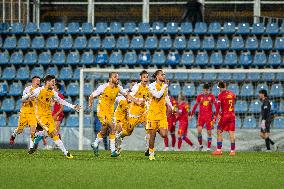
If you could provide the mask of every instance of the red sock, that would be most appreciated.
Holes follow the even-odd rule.
[[[171,134],[172,144],[173,149],[174,148],[176,143],[176,138],[175,134]]]
[[[184,141],[190,145],[191,146],[193,146],[193,144],[188,137],[184,137]]]
[[[202,145],[202,134],[198,134],[198,139],[199,145]]]
[[[166,147],[168,147],[168,141],[169,143],[168,137],[167,135],[164,139],[165,148]]]
[[[182,142],[182,138],[179,137],[178,140],[178,149],[181,149]]]
[[[210,137],[208,137],[208,145],[207,143],[208,148],[211,148],[212,138]]]

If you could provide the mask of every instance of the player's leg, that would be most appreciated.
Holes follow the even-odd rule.
[[[14,141],[17,135],[22,133],[24,128],[25,128],[26,125],[28,125],[28,121],[26,116],[24,114],[20,114],[19,117],[18,126],[13,132],[10,137],[10,143],[11,145],[14,144]]]
[[[164,151],[168,151],[169,149],[169,139],[167,135],[164,139],[164,143],[165,147]],[[173,129],[172,130],[173,126],[173,123],[171,119],[168,119],[168,130],[170,133]]]
[[[155,129],[151,129],[147,131],[149,131],[149,160],[155,160],[155,151],[154,147],[156,134],[156,130]]]
[[[235,154],[235,131],[229,131],[230,141],[231,143],[230,156],[234,156]]]
[[[217,147],[216,151],[215,151],[211,154],[216,155],[222,155],[222,143],[223,139],[222,135],[224,122],[222,119],[223,118],[221,118],[218,123],[217,132]]]
[[[188,126],[187,123],[182,123],[181,126],[181,130],[182,140],[183,140],[188,144],[195,149],[197,148],[195,146],[190,139],[188,138],[187,134],[188,130]]]
[[[55,126],[58,133],[60,139],[61,139],[60,128],[61,120],[56,120],[55,122]]]
[[[111,153],[111,157],[117,157],[119,155],[116,150],[115,146],[115,142],[116,134],[115,136],[116,131],[115,128],[115,124],[110,120],[109,119],[107,123],[110,129],[109,137],[110,147]]]
[[[212,120],[208,120],[210,121],[206,122],[207,137],[207,151],[211,151],[212,137],[212,131],[213,125],[211,124],[213,124]]]
[[[197,137],[199,145],[199,149],[200,151],[203,149],[202,140],[203,142],[202,137],[202,130],[205,123],[204,118],[203,118],[199,116],[198,115],[197,128]]]

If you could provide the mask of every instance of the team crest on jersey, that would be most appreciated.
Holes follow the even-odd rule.
[[[229,95],[228,93],[227,98],[233,98],[233,97],[230,93]]]

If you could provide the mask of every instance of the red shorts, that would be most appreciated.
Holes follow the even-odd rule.
[[[200,116],[198,117],[197,126],[201,126],[203,128],[205,124],[207,130],[211,130],[212,129],[212,125],[211,124],[213,120],[212,121],[212,116],[208,117],[204,116]]]
[[[225,131],[235,131],[235,120],[236,122],[235,116],[221,116],[221,117],[218,123],[218,130]]]
[[[170,116],[167,118],[168,124],[168,131],[171,132],[175,132],[176,121],[176,117],[174,116]]]
[[[59,121],[61,123],[64,117],[64,115],[59,115],[56,119],[55,121]]]
[[[179,122],[178,133],[178,135],[182,136],[183,135],[187,135],[188,123],[189,122]]]

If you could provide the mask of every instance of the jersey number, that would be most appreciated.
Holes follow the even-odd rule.
[[[228,102],[230,106],[229,109],[230,112],[233,111],[233,100],[229,100]]]

